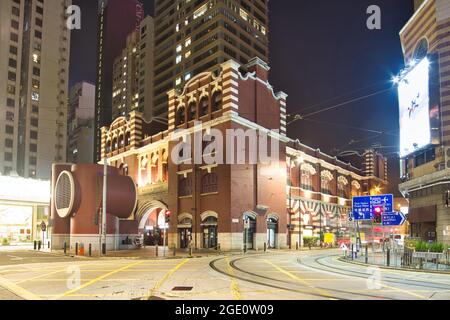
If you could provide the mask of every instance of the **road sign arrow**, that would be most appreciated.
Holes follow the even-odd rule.
[[[387,212],[382,214],[382,225],[385,226],[399,226],[403,225],[406,221],[406,217],[404,213],[400,212]]]

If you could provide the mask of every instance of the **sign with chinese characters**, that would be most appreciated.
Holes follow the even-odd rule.
[[[372,220],[374,211],[376,208],[380,208],[384,212],[393,212],[393,195],[380,195],[378,196],[369,196],[353,197],[353,202],[352,200],[353,206],[353,218],[356,220]]]

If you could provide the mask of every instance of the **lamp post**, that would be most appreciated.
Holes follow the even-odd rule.
[[[298,156],[296,159],[296,163],[298,164],[298,177],[299,191],[299,195],[300,197],[301,185],[302,187],[301,180],[301,166],[304,162],[304,160],[302,156]],[[300,247],[304,246],[302,244],[302,220],[300,206],[299,209],[299,245]]]

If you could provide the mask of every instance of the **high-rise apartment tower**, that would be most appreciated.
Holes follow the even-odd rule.
[[[193,77],[203,72],[220,70],[220,65],[231,58],[244,65],[248,63],[251,58],[258,57],[268,63],[269,54],[268,25],[268,0],[183,0],[179,1],[169,0],[155,0],[155,98],[153,115],[160,117],[167,115],[167,92],[174,88],[180,89]]]
[[[25,177],[45,179],[50,178],[52,162],[66,162],[67,109],[68,87],[68,72],[70,45],[70,30],[66,27],[67,7],[71,4],[71,0],[0,0],[0,150],[0,173],[4,175],[15,174]]]

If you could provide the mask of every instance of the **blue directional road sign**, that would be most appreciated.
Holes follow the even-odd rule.
[[[378,196],[369,196],[353,197],[353,218],[356,220],[372,220],[373,216],[374,209],[377,207],[381,207],[384,212],[393,212],[393,195],[380,195]]]
[[[385,226],[400,226],[404,224],[406,220],[406,216],[401,212],[385,212],[387,213],[382,213],[382,225]]]

